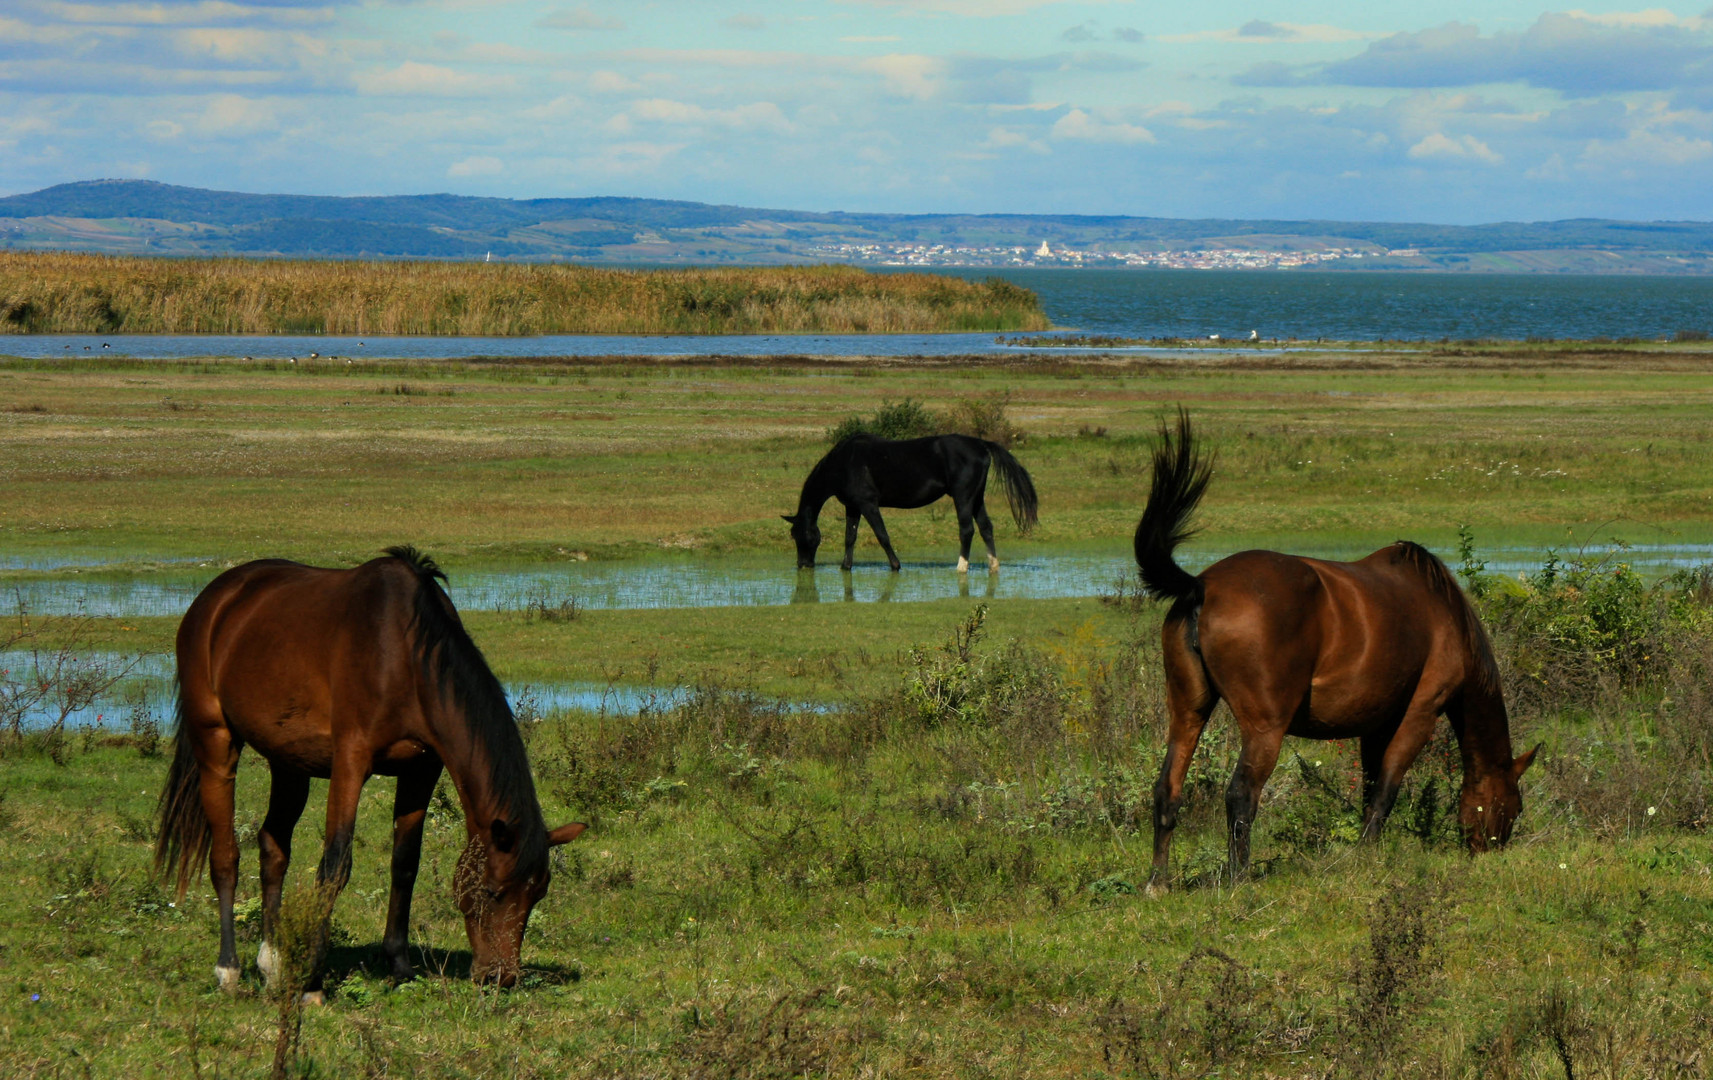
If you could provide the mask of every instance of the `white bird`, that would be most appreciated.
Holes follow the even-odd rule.
[[[1259,331],[1251,329],[1248,341],[1259,341]]]
[[[1221,335],[1216,333],[1208,335],[1208,340],[1213,341],[1217,341],[1221,340]]]

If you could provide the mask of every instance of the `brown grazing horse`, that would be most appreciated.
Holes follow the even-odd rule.
[[[264,943],[257,963],[269,980],[277,976],[273,941],[295,825],[304,810],[311,776],[330,779],[320,882],[335,894],[350,877],[352,840],[361,789],[371,774],[397,775],[390,898],[384,944],[395,979],[409,979],[408,923],[426,810],[444,766],[458,791],[468,836],[453,884],[472,947],[472,978],[514,983],[528,914],[549,888],[548,849],[583,832],[580,822],[548,831],[536,797],[527,757],[503,689],[463,627],[433,561],[409,547],[399,547],[354,569],[320,569],[278,559],[246,563],[219,576],[193,601],[177,632],[178,718],[175,753],[161,801],[156,868],[175,868],[179,898],[205,858],[220,905],[221,943],[215,975],[223,989],[236,990],[240,969],[234,942],[233,903],[239,861],[233,823],[235,776],[241,750],[248,744],[269,761],[272,777],[269,804],[260,835]]]
[[[1521,808],[1518,782],[1539,748],[1514,758],[1492,645],[1447,566],[1420,545],[1403,540],[1355,562],[1333,562],[1259,550],[1236,553],[1194,577],[1175,563],[1174,549],[1193,533],[1187,525],[1211,478],[1211,464],[1196,450],[1187,413],[1180,411],[1175,439],[1164,427],[1154,455],[1151,493],[1133,542],[1142,581],[1150,596],[1173,601],[1161,630],[1168,692],[1169,732],[1164,762],[1154,790],[1154,881],[1164,881],[1186,773],[1205,724],[1219,699],[1227,700],[1241,731],[1242,752],[1226,793],[1230,870],[1235,877],[1247,869],[1251,828],[1262,788],[1272,773],[1286,735],[1315,739],[1359,738],[1364,780],[1364,839],[1377,838],[1396,798],[1403,776],[1430,739],[1439,715],[1445,714],[1460,745],[1463,773],[1459,823],[1472,851],[1505,845]]]

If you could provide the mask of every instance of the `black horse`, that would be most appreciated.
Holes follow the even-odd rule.
[[[958,572],[967,572],[972,536],[978,527],[987,548],[990,573],[999,569],[992,525],[985,508],[985,491],[990,461],[998,470],[1014,519],[1025,535],[1037,521],[1037,496],[1027,470],[1003,447],[987,440],[953,434],[897,441],[859,433],[841,441],[812,470],[804,484],[797,513],[785,516],[797,547],[799,569],[813,568],[821,537],[817,517],[826,500],[836,497],[846,508],[845,551],[841,569],[851,569],[859,521],[866,518],[886,554],[892,571],[901,568],[878,510],[882,507],[919,508],[950,494],[958,516],[961,545]]]

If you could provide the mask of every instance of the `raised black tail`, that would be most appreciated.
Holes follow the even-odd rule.
[[[1036,492],[1029,474],[1013,455],[998,443],[983,440],[983,444],[999,474],[1011,512],[1020,532],[1026,536],[1037,522],[1038,501]]]
[[[1188,412],[1179,408],[1175,438],[1164,422],[1160,426],[1160,444],[1154,449],[1152,482],[1149,498],[1135,533],[1134,550],[1144,589],[1155,599],[1180,599],[1196,595],[1200,587],[1199,581],[1176,563],[1173,550],[1196,532],[1188,524],[1212,476],[1212,463],[1195,447]]]
[[[200,769],[185,728],[182,689],[179,688],[174,734],[175,750],[159,803],[159,823],[154,862],[155,873],[176,876],[176,896],[182,900],[192,879],[205,863],[211,847],[212,829],[204,812],[200,795]]]

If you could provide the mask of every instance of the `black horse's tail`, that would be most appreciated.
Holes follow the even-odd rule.
[[[1212,463],[1195,447],[1188,412],[1179,408],[1175,438],[1165,424],[1161,424],[1159,445],[1154,449],[1152,482],[1149,498],[1135,533],[1134,550],[1144,589],[1155,599],[1182,599],[1198,595],[1201,582],[1176,563],[1173,550],[1195,533],[1188,524],[1212,476]]]
[[[999,474],[1014,519],[1021,533],[1027,535],[1037,522],[1038,499],[1033,483],[1028,473],[1017,459],[1006,449],[997,443],[983,440],[983,444]]]
[[[193,751],[189,734],[185,729],[182,687],[179,687],[173,758],[159,802],[159,826],[154,859],[155,873],[176,876],[176,896],[182,901],[192,878],[204,865],[211,847],[212,831],[202,806],[200,790],[200,768]]]

